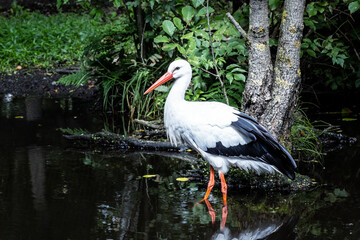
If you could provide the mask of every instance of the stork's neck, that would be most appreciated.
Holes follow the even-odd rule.
[[[173,103],[175,104],[179,102],[185,101],[184,96],[185,98],[185,93],[190,83],[191,79],[191,74],[186,74],[176,80],[173,85],[170,91],[166,101],[167,104]]]

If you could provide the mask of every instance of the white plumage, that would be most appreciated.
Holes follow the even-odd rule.
[[[275,140],[267,130],[252,118],[234,108],[222,103],[216,102],[189,102],[184,99],[185,92],[190,84],[192,73],[190,64],[184,60],[176,60],[170,64],[167,72],[144,93],[146,94],[174,77],[175,81],[167,98],[165,105],[164,121],[168,137],[172,144],[184,143],[188,144],[202,155],[205,160],[209,162],[212,167],[219,171],[220,175],[228,172],[230,166],[235,166],[245,170],[252,170],[258,173],[263,172],[271,172],[278,171],[293,179],[295,175],[296,165],[289,153]]]

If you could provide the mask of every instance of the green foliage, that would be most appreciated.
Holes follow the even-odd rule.
[[[94,35],[98,30],[102,28],[101,21],[88,16],[68,13],[46,16],[36,12],[30,12],[21,8],[21,7],[14,4],[9,17],[0,16],[1,27],[0,36],[0,72],[13,72],[17,66],[26,67],[31,67],[50,68],[68,66],[77,64],[79,61],[88,38]]]
[[[246,77],[245,74],[247,67],[246,61],[247,52],[244,41],[239,38],[239,33],[235,28],[227,19],[223,12],[217,12],[209,21],[212,34],[210,35],[208,31],[208,24],[207,13],[213,13],[215,10],[211,7],[204,6],[204,1],[192,1],[191,5],[182,6],[173,11],[166,13],[163,17],[160,33],[154,39],[154,43],[171,58],[175,55],[187,59],[193,66],[193,85],[191,90],[187,95],[187,100],[210,100],[225,101],[223,91],[220,82],[216,78],[215,63],[219,69],[219,75],[223,79],[231,105],[238,106],[241,101],[241,97],[244,87]],[[215,60],[214,62],[212,56],[211,47],[213,47]]]
[[[322,84],[334,90],[341,88],[346,88],[359,87],[359,75],[360,70],[358,49],[354,46],[360,45],[359,40],[360,31],[358,27],[357,19],[350,14],[356,13],[359,7],[359,0],[351,1],[353,0],[343,1],[337,0],[335,1],[313,1],[307,4],[304,19],[304,37],[302,47],[302,57],[303,65],[312,69],[304,69],[302,70],[312,74],[311,78],[315,78],[320,79]]]
[[[317,160],[322,157],[322,145],[318,138],[318,132],[316,131],[314,126],[309,120],[303,111],[297,109],[295,113],[294,120],[295,118],[293,125],[291,129],[291,138],[294,149],[298,159],[305,160]]]

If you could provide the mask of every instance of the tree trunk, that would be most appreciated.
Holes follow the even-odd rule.
[[[267,104],[271,98],[271,91],[272,65],[269,44],[269,33],[268,10],[268,0],[250,0],[250,19],[248,36],[249,42],[248,50],[249,54],[249,71],[242,101],[242,110],[256,119],[260,121],[262,114],[263,114]]]
[[[272,64],[269,43],[268,4],[268,0],[250,0],[250,23],[248,36],[249,42],[249,72],[243,97],[242,110],[262,123],[271,132],[284,143],[288,138],[293,121],[293,115],[299,93],[299,88],[301,80],[300,67],[300,50],[303,26],[303,15],[305,4],[305,0],[285,0],[282,20],[280,28],[280,34],[274,70]]]
[[[270,101],[267,105],[261,120],[268,129],[283,142],[287,142],[293,121],[294,112],[299,94],[299,89],[301,81],[300,60],[300,54],[303,29],[303,15],[305,4],[305,0],[285,0],[284,7],[280,29],[280,33],[274,70],[273,81],[272,97]]]

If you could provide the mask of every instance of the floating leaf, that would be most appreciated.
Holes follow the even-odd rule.
[[[171,21],[167,20],[164,20],[162,24],[163,29],[168,35],[172,36],[174,33],[175,29],[176,29],[174,25]]]
[[[16,116],[13,118],[18,119],[23,119],[25,117],[23,116]]]
[[[358,119],[354,118],[342,118],[342,121],[355,121]]]
[[[190,180],[189,179],[184,177],[182,178],[178,178],[175,180],[183,182]]]
[[[156,177],[156,175],[143,175],[143,178],[149,178]]]

